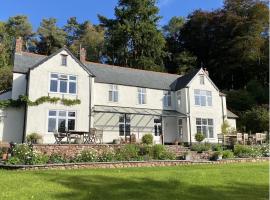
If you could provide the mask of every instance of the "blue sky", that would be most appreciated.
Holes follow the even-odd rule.
[[[89,20],[93,23],[98,23],[97,13],[109,17],[114,17],[114,8],[117,4],[118,0],[50,0],[1,0],[0,15],[0,20],[3,21],[7,20],[11,16],[20,14],[27,15],[35,30],[38,27],[42,19],[45,18],[54,17],[58,19],[58,25],[63,26],[66,22],[69,17],[76,16],[80,22],[87,20]],[[210,11],[214,9],[222,7],[223,3],[223,0],[159,0],[158,5],[160,9],[160,13],[159,14],[164,17],[160,21],[160,25],[166,24],[172,16],[186,16],[194,10],[197,9],[208,10]]]

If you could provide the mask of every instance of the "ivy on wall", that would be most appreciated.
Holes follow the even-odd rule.
[[[28,96],[22,95],[21,94],[17,100],[10,99],[6,100],[0,100],[0,108],[15,107],[19,107],[24,105],[33,106],[37,106],[44,103],[51,103],[55,104],[61,102],[63,105],[70,106],[82,103],[81,102],[79,99],[73,99],[75,100],[62,98],[55,97],[43,96],[39,98],[34,101],[29,100]]]

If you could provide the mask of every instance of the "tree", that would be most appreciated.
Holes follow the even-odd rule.
[[[12,68],[10,67],[0,67],[0,91],[10,88],[12,85]]]
[[[158,30],[157,25],[160,18],[158,15],[159,10],[156,5],[156,0],[119,0],[118,5],[115,9],[115,19],[107,19],[106,17],[100,16],[99,17],[101,24],[106,29],[105,38],[105,43],[106,47],[105,54],[106,54],[108,63],[110,63],[144,69],[161,70],[163,65],[162,59],[164,55],[164,51],[165,41],[160,30]]]
[[[269,129],[269,111],[267,107],[260,106],[256,106],[245,112],[242,118],[243,124],[245,125],[246,129],[246,131],[250,131],[254,133],[259,132],[268,131]]]
[[[43,19],[39,28],[37,32],[39,36],[39,40],[37,43],[37,48],[39,53],[48,55],[54,52],[58,49],[62,47],[66,44],[66,35],[65,31],[60,28],[56,26],[56,19],[54,18],[51,18],[47,19]]]
[[[65,26],[65,30],[68,36],[68,43],[69,47],[74,54],[78,55],[80,47],[84,47],[86,49],[87,53],[87,60],[99,62],[101,58],[103,50],[104,42],[104,29],[100,26],[92,25],[89,21],[85,21],[85,22],[81,24],[76,21],[76,18],[70,18],[67,25]]]
[[[182,44],[180,39],[181,35],[181,29],[184,25],[185,21],[183,17],[172,17],[168,24],[163,27],[163,33],[165,37],[166,41],[166,49],[167,55],[164,59],[165,67],[166,68],[168,72],[172,73],[185,74],[192,70],[196,67],[197,63],[197,58],[190,52],[185,49]]]

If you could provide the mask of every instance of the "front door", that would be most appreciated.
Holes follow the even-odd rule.
[[[162,121],[159,117],[158,119],[154,119],[154,144],[161,144],[162,142],[161,138],[162,136]]]

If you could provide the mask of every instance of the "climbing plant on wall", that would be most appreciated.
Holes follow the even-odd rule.
[[[82,102],[78,99],[68,99],[56,97],[43,96],[39,98],[34,101],[32,101],[27,97],[29,96],[22,95],[21,94],[17,100],[10,99],[6,100],[0,100],[0,108],[15,107],[19,107],[24,105],[33,106],[37,106],[44,103],[54,103],[54,104],[58,103],[62,103],[63,105],[70,106],[78,104],[79,104]]]

